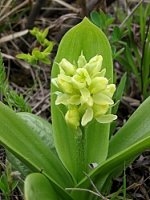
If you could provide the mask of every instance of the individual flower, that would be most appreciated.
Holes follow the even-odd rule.
[[[114,84],[109,84],[109,80],[105,76],[106,70],[104,67],[102,70],[102,63],[103,59],[101,55],[97,55],[92,58],[87,62],[85,57],[82,52],[79,57],[76,65],[70,63],[67,59],[63,58],[59,64],[60,72],[57,77],[52,79],[52,83],[59,89],[55,94],[57,95],[55,103],[57,105],[62,104],[67,107],[67,111],[65,114],[65,119],[68,124],[76,128],[80,126],[80,125],[84,126],[94,119],[95,119],[100,123],[109,123],[116,119],[117,116],[109,113],[110,108],[113,106],[114,102],[112,98],[116,88]]]

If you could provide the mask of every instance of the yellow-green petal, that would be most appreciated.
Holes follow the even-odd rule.
[[[74,74],[76,69],[74,65],[70,63],[67,59],[63,58],[59,64],[60,70],[63,70],[64,71],[66,75],[73,75]]]
[[[110,105],[114,104],[113,100],[108,96],[107,95],[102,93],[98,93],[98,94],[93,95],[93,100],[95,104],[104,105],[109,104]]]
[[[91,79],[86,69],[82,68],[78,68],[76,71],[76,73],[73,77],[72,79],[74,86],[80,89],[84,87],[86,87],[86,85],[90,85],[91,81]]]
[[[79,105],[81,103],[80,99],[80,95],[73,95],[69,98],[68,103],[74,105]]]
[[[78,60],[77,63],[79,68],[85,67],[83,66],[86,65],[87,62],[85,58],[85,57],[81,51],[81,55],[80,55]]]
[[[103,59],[101,55],[97,55],[92,58],[90,60],[86,65],[86,68],[90,75],[92,76],[98,73],[101,69]]]
[[[117,117],[117,116],[112,114],[108,114],[106,115],[102,115],[98,117],[96,117],[96,120],[100,123],[110,123],[118,118]]]
[[[105,91],[105,94],[109,96],[111,99],[113,95],[116,89],[116,88],[115,84],[110,84],[108,85],[107,86],[107,87]]]
[[[58,87],[57,80],[57,78],[52,78],[51,83],[57,87]]]
[[[80,90],[81,94],[81,105],[84,104],[85,104],[91,107],[92,105],[93,107],[93,98],[91,96],[90,91],[86,88],[84,88]]]
[[[55,103],[55,105],[63,104],[64,105],[68,105],[68,100],[70,96],[67,94],[60,93],[57,97]]]
[[[101,72],[96,73],[92,76],[93,78],[96,77],[104,77],[106,73],[106,68],[105,68],[100,71]]]
[[[71,78],[68,76],[67,76],[60,74],[59,76],[58,74],[57,83],[57,84],[60,90],[61,90],[65,93],[69,93],[69,94],[73,93],[74,89],[71,83]]]
[[[90,90],[92,94],[94,94],[100,92],[100,91],[105,89],[106,88],[108,83],[108,79],[107,79],[103,77],[96,77],[92,79],[90,86]]]
[[[108,104],[104,105],[102,105],[94,104],[93,107],[94,117],[98,117],[98,116],[106,114],[109,108],[109,105]]]
[[[88,107],[84,114],[81,121],[81,125],[84,126],[93,119],[93,112],[92,108],[89,107],[89,109]]]

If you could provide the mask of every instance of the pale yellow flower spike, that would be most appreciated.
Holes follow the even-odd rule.
[[[106,69],[104,67],[102,70],[102,63],[103,59],[101,55],[97,55],[91,58],[88,63],[82,52],[78,59],[76,66],[69,62],[67,59],[63,58],[59,64],[60,73],[57,77],[52,79],[52,83],[59,89],[56,93],[57,96],[55,104],[57,105],[62,104],[66,106],[68,110],[65,115],[65,119],[68,125],[70,125],[75,128],[79,127],[80,125],[85,126],[93,119],[96,119],[100,123],[110,123],[118,117],[115,115],[108,113],[109,109],[114,103],[112,99],[114,93],[116,89],[115,84],[108,84],[108,80],[105,76]]]

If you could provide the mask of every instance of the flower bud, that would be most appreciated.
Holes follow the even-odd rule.
[[[86,68],[90,75],[93,76],[101,70],[102,63],[103,59],[101,55],[96,55],[95,57],[91,58],[89,62],[86,64]]]
[[[69,61],[64,58],[63,58],[61,62],[59,63],[59,67],[64,71],[66,75],[73,75],[75,72],[75,66],[70,63]]]
[[[108,81],[106,78],[102,77],[96,77],[94,78],[93,78],[91,83],[90,86],[90,90],[92,94],[94,94],[99,92],[103,90],[107,87]]]
[[[57,84],[60,89],[65,93],[69,94],[73,93],[74,89],[70,81],[71,80],[70,77],[60,74],[57,79]]]
[[[94,103],[100,105],[104,105],[108,104],[109,105],[113,105],[114,103],[112,99],[108,96],[106,94],[100,93],[95,94],[93,95],[93,99]]]
[[[65,117],[66,122],[67,124],[73,126],[71,127],[77,128],[79,126],[80,122],[80,118],[78,109],[75,107],[70,109],[69,109],[66,114]]]
[[[98,117],[98,116],[106,114],[107,110],[108,112],[109,106],[108,104],[102,105],[95,104],[93,105],[94,117]]]
[[[80,56],[79,57],[79,58],[77,62],[78,64],[78,68],[80,68],[84,67],[84,64],[85,66],[87,62],[84,55],[83,54],[82,52]]]
[[[108,85],[107,86],[107,87],[105,91],[105,94],[109,96],[111,99],[112,97],[113,96],[116,89],[116,88],[115,84],[110,84]]]
[[[91,79],[86,69],[82,68],[80,68],[76,70],[76,74],[73,76],[72,80],[76,88],[77,87],[79,89],[86,87],[86,85],[90,85],[91,81]]]

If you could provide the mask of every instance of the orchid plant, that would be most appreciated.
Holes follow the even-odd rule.
[[[150,98],[147,98],[129,119],[124,126],[117,131],[114,136],[110,137],[110,123],[118,117],[110,112],[114,106],[113,95],[116,89],[113,83],[113,68],[111,50],[108,40],[101,30],[94,25],[85,17],[82,22],[71,29],[63,38],[61,42],[52,68],[51,99],[51,105],[52,125],[39,117],[28,113],[16,113],[0,102],[0,142],[22,162],[30,169],[25,180],[24,191],[26,200],[57,200],[61,199],[66,200],[83,200],[87,199],[89,200],[104,199],[102,195],[98,195],[86,192],[93,190],[91,182],[92,181],[101,194],[107,194],[111,185],[112,178],[123,172],[124,166],[128,166],[141,152],[150,147],[150,119],[149,115],[150,109]]]

